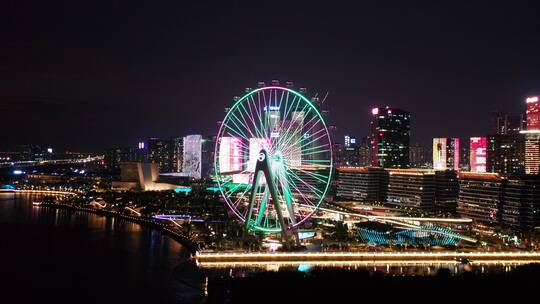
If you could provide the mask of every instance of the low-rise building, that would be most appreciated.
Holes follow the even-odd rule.
[[[410,169],[388,169],[387,171],[389,175],[388,182],[387,204],[402,207],[409,207],[429,211],[433,210],[435,195],[435,172],[432,170]]]
[[[382,202],[386,201],[386,191],[387,175],[386,171],[381,168],[375,167],[339,167],[337,170],[337,187],[336,196],[338,199],[349,200],[353,200],[367,202]]]
[[[500,224],[500,212],[502,204],[504,180],[498,173],[485,173],[459,172],[459,195],[457,207],[457,213],[464,217],[473,219],[475,222],[485,224]]]

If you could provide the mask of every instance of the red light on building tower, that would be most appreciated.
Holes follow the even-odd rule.
[[[532,97],[528,97],[526,100],[527,106],[527,130],[540,130],[540,110],[539,99],[536,95]]]

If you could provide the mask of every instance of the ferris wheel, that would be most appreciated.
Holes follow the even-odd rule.
[[[246,89],[245,95],[235,100],[221,124],[216,142],[215,155],[215,177],[223,197],[229,208],[244,224],[248,230],[272,233],[292,231],[306,223],[323,201],[330,185],[333,164],[330,135],[319,106],[306,98],[303,94],[290,88],[273,85],[252,90]]]

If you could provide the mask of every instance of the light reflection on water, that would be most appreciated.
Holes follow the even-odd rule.
[[[2,256],[7,258],[0,262],[0,268],[5,276],[21,278],[10,282],[14,291],[17,286],[30,286],[42,288],[46,290],[64,287],[62,295],[69,296],[68,290],[86,295],[91,288],[93,296],[99,297],[101,292],[110,293],[113,285],[115,295],[120,298],[129,297],[131,303],[147,302],[174,303],[180,295],[182,299],[195,299],[194,304],[201,301],[201,292],[181,282],[189,282],[193,285],[198,285],[196,273],[187,267],[176,269],[185,261],[184,250],[180,244],[156,231],[128,221],[85,212],[65,210],[33,205],[32,201],[40,201],[44,196],[37,194],[9,194],[1,193],[0,198],[0,241],[10,242],[9,248],[2,248]],[[70,279],[75,274],[78,279]]]
[[[437,261],[425,262],[401,261],[392,261],[390,262],[270,262],[226,263],[200,263],[199,267],[203,269],[208,276],[248,277],[261,272],[266,272],[289,271],[307,273],[328,270],[328,271],[367,272],[371,274],[378,274],[394,276],[430,276],[439,274],[442,272],[457,275],[465,273],[486,274],[497,274],[510,272],[520,265],[525,265],[531,263],[526,261],[514,261],[506,263],[476,263],[474,262],[463,264],[459,262]]]

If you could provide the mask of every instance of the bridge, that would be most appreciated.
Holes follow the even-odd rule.
[[[15,167],[19,167],[19,168],[39,166],[50,165],[54,165],[77,164],[81,164],[93,162],[103,160],[104,156],[94,156],[96,157],[78,158],[66,159],[50,160],[46,160],[24,161],[0,162],[0,168]]]

